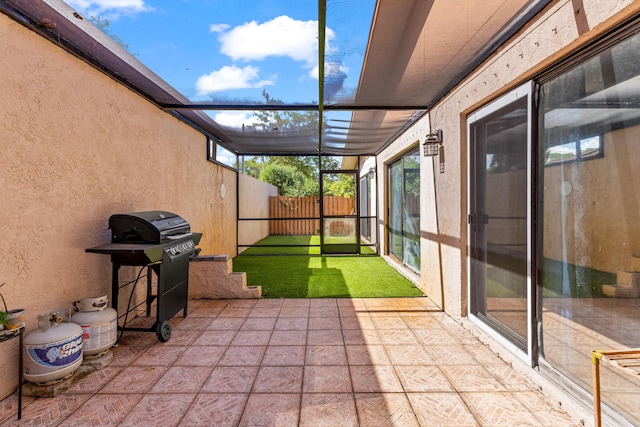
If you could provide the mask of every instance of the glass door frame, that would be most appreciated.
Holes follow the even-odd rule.
[[[533,141],[534,117],[535,108],[533,103],[534,95],[534,81],[529,81],[467,116],[467,211],[468,217],[467,228],[467,307],[469,319],[476,325],[507,348],[518,357],[533,367],[537,365],[536,300],[536,292],[534,276],[533,231],[533,164],[534,160]],[[478,262],[472,259],[472,249],[471,245],[473,233],[471,216],[474,204],[472,198],[475,193],[474,188],[475,178],[472,174],[473,170],[472,145],[474,141],[472,133],[472,124],[518,100],[523,98],[527,97],[527,158],[526,185],[527,211],[526,215],[527,255],[526,269],[527,321],[527,349],[525,354],[522,348],[510,340],[504,335],[471,313],[473,293],[472,263]]]
[[[406,219],[405,215],[406,201],[406,180],[407,172],[405,169],[405,163],[406,159],[412,156],[418,156],[418,168],[412,172],[417,172],[418,182],[420,178],[420,159],[421,155],[420,148],[415,146],[405,151],[406,152],[386,163],[386,225],[385,230],[386,254],[393,260],[416,275],[420,275],[421,257],[419,248],[416,266],[409,264],[405,255],[406,235]],[[394,229],[393,224],[393,209],[399,207],[394,205],[394,184],[393,180],[394,176],[393,171],[398,166],[401,174],[399,191],[400,199],[400,214],[396,218],[400,221],[400,226]],[[393,250],[393,240],[399,236],[392,236],[395,231],[399,232],[402,253],[400,257]],[[417,238],[418,248],[420,245],[420,237]],[[418,219],[418,237],[420,219]]]

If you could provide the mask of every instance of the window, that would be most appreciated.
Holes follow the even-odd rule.
[[[210,161],[223,164],[234,169],[238,169],[238,156],[220,145],[213,140],[209,138],[207,140],[207,159]]]
[[[388,236],[389,248],[389,253],[416,272],[420,272],[420,158],[419,151],[415,150],[405,155],[400,159],[388,166],[389,212],[388,222],[389,226]]]
[[[544,78],[541,82],[538,132],[539,138],[539,164],[543,166],[538,169],[538,224],[538,269],[541,273],[538,280],[541,354],[541,366],[549,365],[586,390],[591,391],[591,370],[590,349],[621,349],[638,346],[637,320],[640,290],[640,195],[636,189],[640,186],[640,176],[637,165],[640,161],[640,70],[640,37],[637,33],[615,43],[611,37],[607,45],[572,67]],[[607,368],[602,374],[606,379],[601,400],[635,424],[640,424],[640,387]]]
[[[602,137],[599,135],[576,140],[569,142],[562,142],[557,145],[553,145],[549,144],[545,151],[544,160],[545,166],[559,164],[574,161],[587,160],[603,157]]]

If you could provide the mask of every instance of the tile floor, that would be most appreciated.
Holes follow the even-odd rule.
[[[17,398],[15,394],[0,402],[0,426],[108,426],[500,426],[565,426],[578,425],[468,332],[444,314],[427,298],[383,299],[194,300],[189,303],[189,317],[172,319],[173,333],[168,343],[159,342],[154,333],[126,331],[114,351],[114,360],[110,365],[75,383],[69,390],[54,398],[24,398],[22,422],[16,422]]]

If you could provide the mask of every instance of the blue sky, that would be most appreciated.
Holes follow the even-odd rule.
[[[272,98],[289,103],[318,103],[317,18],[317,0],[67,0],[68,4],[87,18],[94,16],[109,20],[109,32],[120,37],[135,57],[191,100],[208,102],[251,101],[263,102],[262,91],[266,90]],[[325,85],[325,98],[338,99],[352,96],[359,77],[375,0],[328,0],[327,59]]]

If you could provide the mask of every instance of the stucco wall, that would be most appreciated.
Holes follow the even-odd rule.
[[[2,147],[0,154],[0,230],[0,283],[7,282],[1,290],[10,308],[26,308],[27,332],[34,329],[37,311],[60,306],[69,306],[76,299],[110,293],[111,265],[109,256],[85,253],[86,248],[109,242],[108,217],[114,213],[160,209],[178,213],[189,221],[193,230],[204,234],[200,245],[203,254],[234,253],[236,245],[236,173],[206,160],[206,137],[157,108],[105,75],[0,13],[0,139]],[[17,341],[0,343],[0,400],[17,387]],[[219,188],[224,182],[227,196],[221,199]]]
[[[239,174],[239,201],[238,244],[243,245],[251,245],[264,238],[269,235],[269,221],[241,221],[245,219],[269,218],[269,197],[278,195],[278,187],[265,183],[245,174]],[[241,247],[237,249],[240,253],[248,248]]]
[[[564,0],[554,2],[449,93],[430,110],[430,121],[427,115],[420,120],[378,157],[379,166],[393,157],[411,142],[418,139],[422,142],[431,122],[432,129],[443,129],[446,172],[439,173],[439,159],[421,158],[421,283],[427,294],[449,314],[455,317],[465,316],[467,309],[466,299],[467,209],[467,151],[466,116],[484,104],[531,78],[563,57],[579,48],[640,10],[640,2],[629,0],[585,0],[579,1]],[[380,212],[386,212],[385,183],[380,189]],[[385,243],[386,227],[381,225],[381,241]]]

